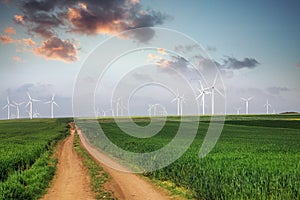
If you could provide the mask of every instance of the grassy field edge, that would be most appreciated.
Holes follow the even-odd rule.
[[[111,191],[107,191],[104,186],[110,179],[108,175],[99,164],[95,161],[81,144],[80,139],[77,133],[77,131],[75,134],[73,147],[77,153],[82,159],[84,165],[87,169],[88,170],[91,182],[91,187],[96,199],[113,200],[113,192]]]

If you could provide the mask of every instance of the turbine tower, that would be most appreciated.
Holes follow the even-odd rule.
[[[29,100],[27,104],[26,105],[27,108],[29,105],[29,116],[31,120],[33,117],[33,113],[34,115],[33,110],[33,102],[37,102],[41,100],[38,100],[31,98],[30,94],[27,92],[27,93]]]
[[[211,107],[212,105],[211,110],[213,116],[215,112],[214,111],[215,106],[214,108],[215,101],[214,100],[215,94],[215,90],[220,96],[224,97],[224,96],[219,89],[215,87],[216,82],[218,75],[219,74],[216,74],[213,84],[208,88],[206,89],[209,89],[211,92]]]
[[[200,80],[199,83],[200,81],[200,87],[202,88],[197,90],[201,93],[196,97],[196,101],[197,100],[201,97],[202,97],[202,107],[203,115],[205,115],[205,95],[208,94],[209,94],[208,89],[209,88],[206,88],[204,89],[202,84]]]
[[[272,107],[270,103],[269,105],[269,102],[267,98],[267,103],[263,106],[266,107],[266,114],[269,114],[269,107]]]
[[[3,108],[3,109],[7,108],[8,113],[7,114],[7,118],[9,121],[10,117],[10,108],[12,107],[16,107],[14,105],[10,103],[9,98],[7,95],[7,103]]]
[[[50,112],[51,118],[54,118],[54,105],[58,107],[60,106],[54,101],[55,95],[56,94],[53,94],[51,100],[47,102],[44,103],[46,104],[50,104]]]
[[[245,101],[246,109],[246,114],[249,114],[249,101],[253,99],[253,97],[247,98],[243,98],[241,97],[242,100]]]
[[[20,105],[24,104],[24,102],[18,103],[16,103],[15,101],[13,102],[16,107],[17,113],[17,119],[21,118],[20,117],[20,113],[19,108]]]

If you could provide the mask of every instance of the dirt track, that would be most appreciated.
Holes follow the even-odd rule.
[[[165,193],[165,192],[157,190],[151,183],[137,175],[132,173],[127,173],[118,171],[107,166],[101,163],[101,160],[105,160],[109,162],[115,162],[104,154],[96,150],[93,146],[89,145],[82,135],[80,130],[77,130],[79,135],[81,139],[82,144],[93,156],[100,164],[107,173],[112,177],[112,181],[107,184],[107,188],[113,191],[116,197],[121,200],[125,199],[126,200],[165,200],[169,199]],[[115,165],[120,165],[117,163],[112,163]]]
[[[90,187],[90,180],[80,158],[78,156],[73,148],[75,129],[71,129],[71,135],[65,139],[61,147],[58,148],[58,160],[57,172],[51,187],[46,194],[41,200],[85,200],[94,199]],[[114,192],[114,196],[121,200],[163,200],[169,199],[165,192],[157,190],[151,183],[136,174],[130,173],[126,173],[115,170],[100,163],[102,159],[111,160],[111,162],[115,162],[105,155],[98,151],[92,146],[87,143],[82,136],[81,131],[77,130],[80,137],[82,145],[88,150],[104,169],[112,178],[105,186],[108,190],[112,190]]]
[[[90,189],[90,184],[89,177],[80,159],[73,148],[74,134],[75,130],[71,130],[71,135],[67,138],[65,140],[62,145],[58,150],[58,160],[57,172],[51,187],[48,191],[46,195],[41,200],[85,200],[94,199],[93,194]]]

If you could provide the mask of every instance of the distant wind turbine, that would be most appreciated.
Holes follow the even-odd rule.
[[[208,89],[209,88],[206,88],[204,89],[202,84],[200,80],[199,83],[200,81],[200,87],[202,88],[197,90],[201,93],[196,97],[196,101],[197,100],[201,97],[202,97],[202,112],[204,116],[205,113],[205,95],[208,94],[209,94]]]
[[[253,99],[253,97],[247,98],[243,98],[241,97],[242,100],[245,101],[246,110],[246,114],[249,114],[249,101]]]
[[[151,118],[152,114],[152,110],[154,107],[154,105],[152,104],[148,104],[148,110],[147,108],[148,114]],[[155,113],[154,114],[155,116]]]
[[[183,111],[183,102],[185,102],[184,99],[184,95],[180,96],[179,93],[178,89],[177,88],[177,93],[175,97],[171,102],[173,102],[177,101],[177,115],[181,115],[182,117]]]
[[[239,107],[234,109],[237,111],[237,115],[241,114],[240,113],[240,109],[242,108]]]
[[[9,98],[7,95],[7,103],[3,108],[3,109],[7,108],[8,113],[7,111],[7,118],[9,121],[10,117],[10,108],[12,107],[16,107],[14,105],[10,103]]]
[[[215,107],[214,108],[215,100],[214,102],[215,91],[220,95],[223,97],[224,97],[224,96],[219,89],[215,87],[216,82],[218,75],[219,74],[216,74],[213,84],[208,88],[206,89],[209,89],[211,92],[211,104],[212,108],[211,109],[212,115],[214,115],[214,109]]]
[[[29,100],[27,104],[26,105],[27,108],[29,105],[29,116],[31,120],[33,117],[33,102],[36,102],[41,101],[36,99],[31,98],[30,94],[27,92],[27,93]]]
[[[50,110],[51,118],[54,118],[54,105],[58,107],[60,106],[55,102],[54,97],[55,99],[55,94],[53,94],[51,100],[47,102],[44,103],[49,104],[50,104]]]
[[[37,108],[33,114],[33,118],[34,117],[36,118],[40,116],[40,113],[37,112]]]
[[[16,103],[15,101],[13,102],[16,107],[17,113],[17,119],[21,118],[20,117],[20,113],[19,108],[20,105],[24,104],[24,102],[18,103]]]
[[[271,103],[270,105],[268,100],[267,98],[267,103],[263,106],[266,107],[266,114],[269,114],[269,107],[271,107]]]

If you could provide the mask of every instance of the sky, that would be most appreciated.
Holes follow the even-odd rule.
[[[20,107],[20,117],[28,117],[29,108],[24,106],[28,103],[27,92],[40,102],[34,102],[33,112],[39,113],[41,117],[48,117],[50,113],[50,104],[45,104],[55,93],[55,102],[60,106],[55,108],[55,116],[73,116],[74,95],[82,101],[89,96],[83,92],[85,87],[89,88],[89,84],[94,83],[95,110],[101,115],[110,115],[117,112],[126,115],[147,115],[151,112],[177,114],[177,100],[172,101],[177,95],[184,96],[183,114],[202,113],[202,97],[195,101],[202,87],[207,88],[213,84],[216,75],[216,87],[221,94],[215,91],[215,114],[228,114],[237,113],[237,108],[241,114],[246,112],[245,102],[240,98],[253,97],[249,104],[249,114],[266,113],[267,98],[270,104],[269,113],[279,113],[289,111],[300,111],[300,91],[299,87],[300,77],[300,3],[296,0],[278,1],[264,0],[243,1],[233,0],[224,1],[192,0],[188,1],[160,0],[146,1],[140,0],[101,0],[97,1],[85,0],[80,1],[54,0],[29,0],[25,1],[1,0],[0,7],[0,119],[7,119],[7,108],[2,109],[7,103],[7,96],[13,102],[25,102]],[[204,109],[207,114],[212,113],[212,91],[206,90]],[[88,65],[94,65],[92,77],[81,77]],[[16,107],[11,107],[10,117],[16,117]],[[149,105],[157,104],[156,111],[149,109]],[[121,54],[126,48],[135,50],[125,54]],[[111,61],[109,67],[104,66],[104,60]],[[79,93],[77,89],[79,84],[83,85]],[[106,72],[99,77],[105,67]],[[143,31],[135,31],[136,27]]]

